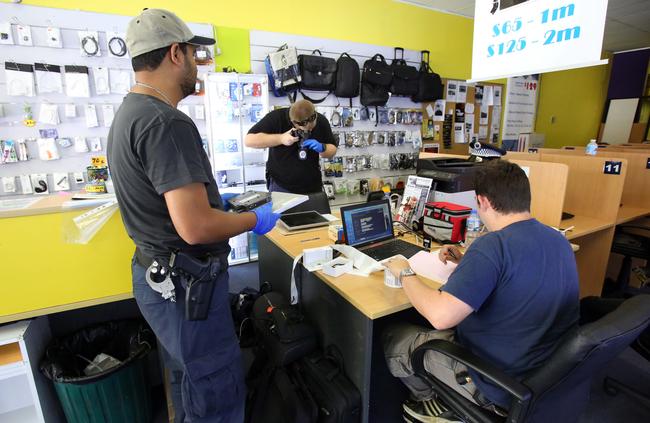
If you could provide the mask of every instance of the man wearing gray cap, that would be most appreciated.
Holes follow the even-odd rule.
[[[139,308],[180,373],[182,405],[174,403],[178,422],[243,422],[245,390],[239,345],[234,330],[228,299],[228,238],[251,230],[262,235],[273,228],[279,215],[273,213],[270,203],[251,212],[237,214],[223,212],[223,204],[197,129],[191,119],[176,109],[178,102],[194,92],[197,70],[194,54],[198,45],[214,45],[215,39],[194,35],[184,22],[171,12],[159,9],[146,9],[128,24],[126,42],[136,77],[136,84],[126,96],[113,121],[108,138],[108,160],[124,225],[137,247],[132,264],[133,292]]]

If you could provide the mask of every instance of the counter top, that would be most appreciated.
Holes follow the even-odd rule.
[[[64,207],[65,203],[72,200],[74,193],[65,192],[42,196],[35,196],[13,197],[0,199],[0,218],[20,217],[62,212],[72,210],[73,208],[68,208]],[[77,209],[93,207],[97,207],[97,199],[91,200],[74,200],[79,202],[79,206],[74,208]],[[108,197],[105,201],[110,201]]]

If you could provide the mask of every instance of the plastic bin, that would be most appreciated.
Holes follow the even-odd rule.
[[[47,347],[45,357],[41,363],[40,368],[44,375],[52,381],[60,401],[68,423],[150,423],[152,416],[150,390],[146,376],[145,357],[155,344],[155,337],[152,331],[143,321],[126,320],[105,323],[83,329],[65,337],[55,340]],[[99,353],[107,354],[122,362],[106,370],[89,376],[85,375],[84,370]]]

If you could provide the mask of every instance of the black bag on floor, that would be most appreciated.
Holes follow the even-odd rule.
[[[229,293],[231,312],[236,333],[239,340],[240,347],[245,348],[255,345],[256,339],[252,316],[253,306],[258,297],[263,294],[271,291],[271,285],[267,282],[262,284],[259,290],[249,287],[245,287],[239,293]]]
[[[258,377],[249,388],[249,394],[247,400],[245,423],[316,423],[318,414],[317,404],[302,378],[299,372],[294,371],[290,368],[278,367],[267,367]]]
[[[431,102],[443,98],[443,85],[439,75],[433,72],[429,65],[429,51],[423,50],[421,53],[421,63],[419,71],[418,84],[418,89],[416,94],[412,96],[412,101],[417,102]]]
[[[254,324],[262,348],[266,350],[270,365],[275,366],[284,366],[308,354],[316,348],[316,333],[313,327],[306,322],[302,313],[296,306],[292,306],[282,295],[276,292],[270,292],[262,295],[256,300],[253,309]]]
[[[352,98],[358,96],[360,91],[360,78],[361,76],[358,62],[346,53],[342,53],[337,62],[336,85],[334,93],[337,97],[346,98]]]
[[[359,422],[361,414],[361,396],[358,390],[345,374],[341,354],[335,346],[331,345],[323,352],[315,352],[301,359],[297,363],[307,386],[312,394],[318,406],[319,412],[318,423],[352,423]]]
[[[390,91],[392,95],[401,96],[412,96],[416,94],[418,90],[418,84],[419,74],[417,69],[413,66],[409,66],[404,59],[404,49],[400,47],[394,47],[394,58],[390,66],[393,74],[393,78],[390,87]],[[397,58],[398,50],[401,54],[401,58]]]

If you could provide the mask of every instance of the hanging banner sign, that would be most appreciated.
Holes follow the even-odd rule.
[[[601,53],[608,0],[476,0],[473,41],[472,81],[480,81],[548,72],[567,69],[606,64],[608,60],[601,60]]]

